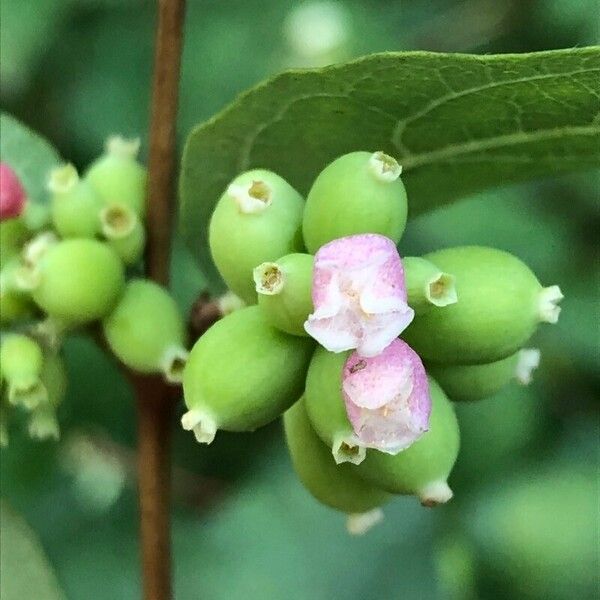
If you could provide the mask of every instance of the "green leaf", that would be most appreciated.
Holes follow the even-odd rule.
[[[265,167],[280,173],[304,194],[319,171],[335,157],[348,151],[381,149],[396,156],[403,165],[412,216],[484,188],[548,174],[591,167],[600,163],[600,47],[516,55],[493,55],[483,56],[418,52],[376,54],[352,62],[316,70],[288,71],[250,90],[214,118],[192,130],[184,151],[180,184],[182,229],[186,240],[213,282],[219,281],[207,249],[206,226],[215,203],[229,181],[241,171],[254,167]]]
[[[29,599],[62,600],[64,596],[39,542],[29,525],[3,501],[0,504],[0,571],[2,575],[2,589],[1,594],[2,600],[20,600]]]
[[[9,164],[19,177],[31,201],[40,203],[45,201],[47,197],[45,186],[49,171],[60,162],[60,157],[57,151],[45,140],[8,114],[2,113],[0,117],[0,160]]]

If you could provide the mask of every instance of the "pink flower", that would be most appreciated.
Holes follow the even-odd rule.
[[[23,210],[25,202],[25,192],[23,187],[16,174],[8,164],[2,162],[0,165],[0,221],[2,221],[19,216]]]
[[[338,352],[354,349],[362,356],[375,356],[390,344],[412,321],[415,312],[408,306],[402,262],[393,241],[385,236],[374,234],[362,234],[337,239],[321,247],[316,254],[313,276],[312,296],[314,311],[308,318],[304,325],[306,332],[314,338],[329,351]]]
[[[362,358],[355,352],[348,358],[344,366],[342,388],[347,414],[356,435],[362,445],[395,455],[417,441],[428,430],[431,402],[426,372],[418,355],[402,340],[396,339],[378,356],[371,358]]]

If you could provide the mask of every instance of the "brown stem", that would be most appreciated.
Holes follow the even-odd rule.
[[[147,213],[148,242],[146,252],[146,269],[148,277],[164,285],[169,284],[169,271],[171,230],[174,201],[175,159],[175,136],[185,5],[185,0],[159,0],[151,111]],[[138,451],[140,522],[144,599],[149,600],[167,600],[172,597],[171,580],[170,531],[170,440],[174,401],[172,389],[156,377],[139,376],[134,379],[138,409]]]

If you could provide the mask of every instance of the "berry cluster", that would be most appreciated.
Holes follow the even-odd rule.
[[[39,176],[46,180],[48,203],[41,205],[28,201],[25,187],[9,163],[2,163],[0,175],[1,262],[0,281],[1,358],[2,396],[0,402],[2,421],[2,446],[8,442],[7,419],[23,411],[27,416],[30,437],[41,439],[60,437],[55,411],[65,394],[66,378],[61,355],[62,341],[71,331],[84,328],[95,334],[102,332],[107,346],[128,368],[145,373],[163,373],[168,381],[179,382],[187,355],[184,321],[174,301],[166,290],[152,282],[137,278],[145,244],[144,214],[145,210],[146,170],[136,159],[140,143],[113,137],[108,140],[105,152],[80,176],[73,165],[65,164]],[[34,208],[38,217],[34,220],[27,217]]]
[[[558,287],[543,288],[528,267],[507,252],[485,247],[447,248],[422,257],[400,257],[396,248],[407,222],[407,198],[398,161],[383,153],[354,152],[335,159],[317,177],[305,199],[280,176],[265,170],[249,170],[234,179],[217,203],[209,227],[209,244],[214,261],[227,286],[249,305],[216,322],[194,345],[182,377],[187,412],[182,419],[183,428],[193,431],[199,442],[210,443],[218,430],[251,431],[284,414],[286,437],[294,468],[310,492],[323,503],[350,515],[349,530],[359,533],[381,517],[380,507],[394,494],[416,495],[427,507],[446,502],[453,496],[447,481],[460,447],[458,425],[451,401],[475,400],[490,396],[514,379],[527,384],[539,360],[539,350],[523,348],[540,322],[557,322],[561,294]]]

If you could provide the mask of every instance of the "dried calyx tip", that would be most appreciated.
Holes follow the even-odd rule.
[[[235,201],[240,212],[248,214],[262,212],[272,203],[272,190],[268,184],[261,180],[254,180],[249,184],[243,185],[236,183],[232,183],[228,188],[228,193]]]
[[[192,409],[185,413],[181,419],[181,423],[184,430],[193,432],[196,439],[199,443],[210,444],[214,439],[216,434],[217,428],[215,420],[209,415],[197,409]]]
[[[435,481],[428,484],[420,490],[418,494],[421,504],[426,507],[434,507],[440,504],[445,504],[453,497],[453,493],[446,481]]]
[[[554,285],[542,289],[539,295],[539,299],[538,308],[540,321],[554,324],[557,323],[561,309],[558,304],[564,297],[558,285]]]
[[[539,367],[541,355],[540,350],[536,348],[526,348],[519,350],[518,359],[515,371],[515,377],[520,384],[527,385],[531,383],[533,371]]]
[[[230,291],[228,291],[216,300],[219,311],[223,316],[227,315],[246,306],[246,303],[234,293]]]
[[[33,379],[9,385],[8,394],[9,403],[15,406],[21,406],[28,410],[32,410],[48,400],[48,396],[46,388],[38,379]]]
[[[332,453],[336,464],[341,464],[347,462],[357,465],[361,463],[366,457],[366,448],[358,443],[358,440],[351,436],[343,436],[335,436],[332,448]]]
[[[369,165],[372,173],[381,181],[386,182],[392,182],[396,180],[400,177],[402,170],[401,165],[392,157],[379,150],[370,156]]]
[[[59,425],[53,410],[49,410],[45,411],[41,410],[33,413],[28,426],[28,432],[31,438],[39,440],[44,440],[51,439],[58,441],[60,437],[60,432]]]
[[[162,363],[162,370],[166,380],[170,383],[181,383],[183,378],[183,372],[187,363],[189,353],[184,348],[178,347],[173,347],[166,350]]]
[[[438,307],[444,307],[456,303],[458,300],[455,284],[455,277],[447,273],[441,272],[427,282],[425,295],[428,301],[432,304]]]
[[[363,513],[349,514],[347,518],[346,527],[349,534],[354,535],[363,535],[368,532],[371,528],[379,523],[383,521],[384,515],[382,508],[376,508],[374,509]]]
[[[112,204],[103,208],[100,212],[101,229],[104,236],[109,239],[120,239],[126,237],[132,233],[138,221],[138,216],[132,209],[125,205],[119,204]]]
[[[51,169],[47,184],[47,188],[50,192],[59,194],[68,192],[78,183],[79,179],[78,173],[74,165],[69,163],[53,169]]]
[[[256,287],[256,291],[260,294],[269,295],[275,295],[281,292],[285,283],[285,277],[283,271],[277,263],[271,262],[265,262],[257,266],[253,271],[253,276]]]
[[[57,244],[59,240],[55,233],[50,231],[47,231],[39,234],[25,245],[21,255],[25,263],[34,267],[48,250],[48,249]]]
[[[127,139],[117,135],[108,137],[105,143],[105,149],[108,154],[125,158],[136,158],[139,152],[140,146],[140,139],[138,138]]]

